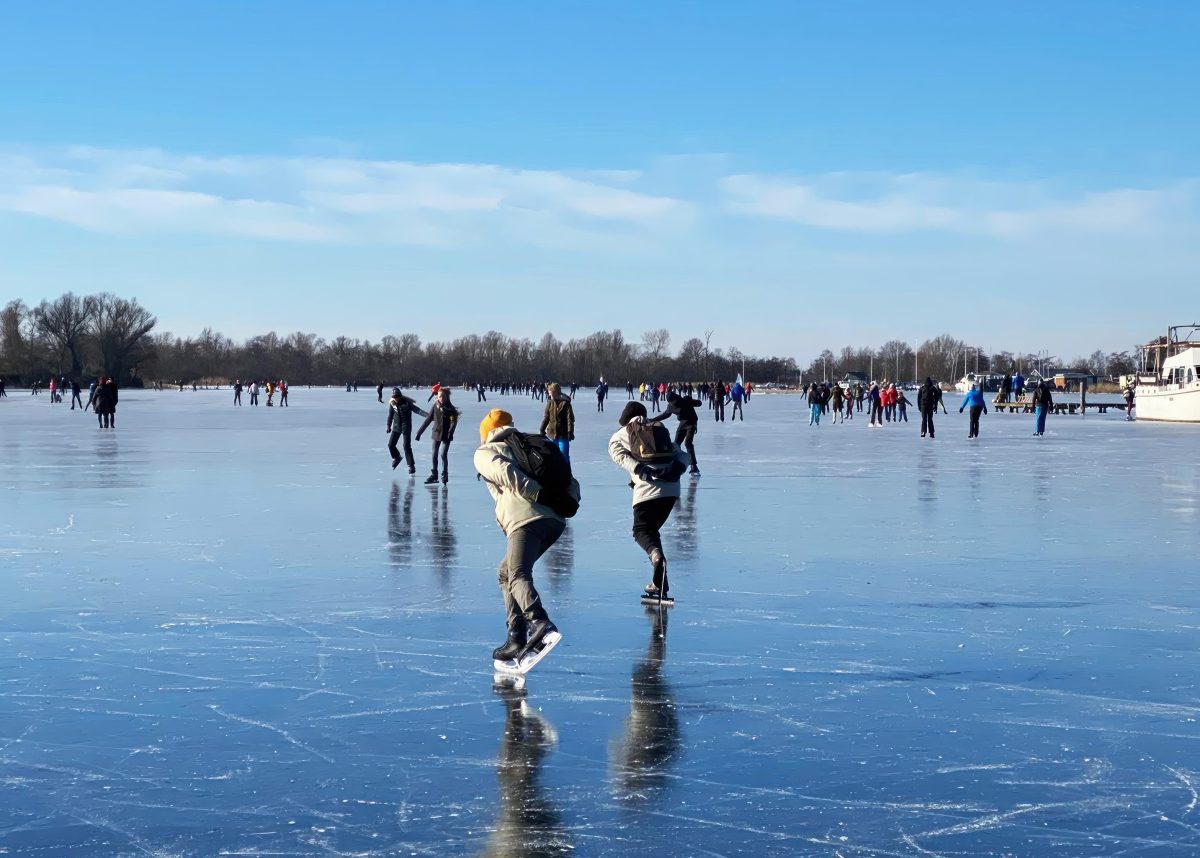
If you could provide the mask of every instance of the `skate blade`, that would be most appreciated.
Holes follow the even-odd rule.
[[[670,596],[666,596],[661,599],[656,595],[654,596],[643,594],[641,598],[641,603],[646,606],[655,607],[661,605],[663,607],[673,607],[675,604],[675,599]]]
[[[542,640],[540,648],[534,652],[527,653],[518,659],[505,661],[494,660],[494,667],[497,673],[523,676],[535,667],[562,639],[562,633],[555,631],[547,634]]]

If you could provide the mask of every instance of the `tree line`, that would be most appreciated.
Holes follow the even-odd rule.
[[[735,348],[712,347],[713,330],[686,340],[674,351],[670,331],[661,328],[645,332],[638,341],[627,340],[621,330],[601,331],[565,341],[548,332],[538,342],[491,331],[450,340],[425,342],[415,332],[385,336],[377,342],[342,336],[327,340],[313,333],[297,332],[282,336],[272,331],[237,342],[208,327],[192,338],[154,332],[158,320],[134,299],[128,300],[106,293],[87,297],[69,293],[31,308],[19,300],[8,303],[0,314],[0,374],[24,385],[53,376],[81,377],[107,375],[128,387],[149,383],[227,383],[234,379],[284,379],[293,384],[338,385],[348,382],[419,385],[436,380],[452,383],[527,383],[553,379],[593,386],[603,376],[611,385],[656,380],[734,379],[739,372],[760,382],[795,383],[799,372],[794,358],[750,356]]]
[[[156,332],[157,318],[135,300],[104,293],[80,297],[71,292],[32,307],[17,299],[0,310],[0,374],[21,385],[57,376],[76,378],[106,375],[126,386],[154,383],[226,383],[234,379],[285,379],[294,384],[338,385],[348,382],[418,385],[437,380],[449,383],[525,383],[553,379],[593,386],[603,376],[609,382],[731,380],[740,373],[753,382],[795,385],[801,380],[841,379],[848,372],[862,372],[876,379],[915,380],[928,376],[950,382],[970,371],[1085,369],[1106,378],[1134,371],[1134,358],[1129,352],[1100,352],[1065,363],[1053,355],[986,351],[945,333],[915,346],[894,339],[877,348],[846,346],[836,353],[826,348],[804,368],[791,357],[746,355],[737,348],[712,347],[713,330],[686,339],[672,350],[672,335],[665,327],[644,332],[637,341],[628,340],[619,328],[563,341],[548,331],[539,341],[490,332],[425,343],[416,332],[388,335],[376,342],[343,336],[327,340],[313,333],[263,333],[238,343],[208,327],[192,338]]]

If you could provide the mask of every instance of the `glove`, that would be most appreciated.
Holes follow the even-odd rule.
[[[660,477],[660,472],[655,468],[644,463],[640,463],[635,466],[634,473],[640,479],[649,481]]]
[[[574,441],[575,437],[573,433],[569,433],[568,438],[569,441]]]
[[[963,413],[963,408],[959,407],[961,408],[959,410],[960,414]]]
[[[554,507],[554,501],[558,495],[558,493],[548,488],[541,488],[535,499],[535,503],[545,506]]]

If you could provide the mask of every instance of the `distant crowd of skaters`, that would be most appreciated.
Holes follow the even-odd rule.
[[[92,410],[97,417],[99,429],[116,428],[115,417],[118,400],[118,390],[115,380],[110,377],[101,376],[89,385],[86,404],[82,398],[82,387],[77,379],[57,378],[51,377],[47,383],[36,381],[31,385],[30,394],[36,396],[43,390],[47,390],[52,404],[62,404],[65,391],[70,390],[72,398],[70,410],[74,411],[77,405],[83,411]],[[4,379],[0,378],[0,396],[7,396]]]
[[[809,426],[819,426],[822,415],[832,412],[832,423],[852,420],[855,411],[862,412],[865,405],[869,418],[868,428],[882,427],[886,423],[908,423],[907,408],[914,403],[907,398],[903,389],[886,381],[867,384],[857,383],[848,385],[826,382],[812,382],[802,390],[810,409]],[[1052,385],[1043,378],[1029,387],[1020,372],[1002,379],[999,391],[993,399],[993,404],[1002,404],[1011,401],[1025,401],[1030,393],[1035,416],[1035,437],[1044,435],[1047,415],[1053,406]],[[935,438],[934,418],[939,408],[946,413],[941,387],[928,376],[917,391],[917,405],[921,415],[921,437]],[[980,416],[988,413],[985,397],[978,384],[972,383],[964,396],[958,412],[969,414],[968,438],[978,438]],[[1133,400],[1131,387],[1126,394],[1127,412],[1131,413]]]

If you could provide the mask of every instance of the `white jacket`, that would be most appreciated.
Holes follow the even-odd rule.
[[[611,436],[608,449],[611,459],[620,467],[627,472],[633,484],[632,506],[661,497],[681,497],[680,481],[674,482],[654,479],[644,480],[635,473],[637,466],[642,463],[632,455],[630,443],[630,427],[647,421],[640,417],[634,417],[626,426],[621,428]],[[686,467],[690,462],[690,458],[675,445],[676,460]]]
[[[516,430],[512,427],[501,427],[490,432],[485,443],[474,452],[474,464],[477,471],[483,478],[496,504],[496,521],[506,535],[535,520],[550,519],[565,522],[564,518],[549,507],[535,502],[542,485],[520,470],[505,439]],[[581,498],[579,483],[573,479],[567,492],[577,501]]]

